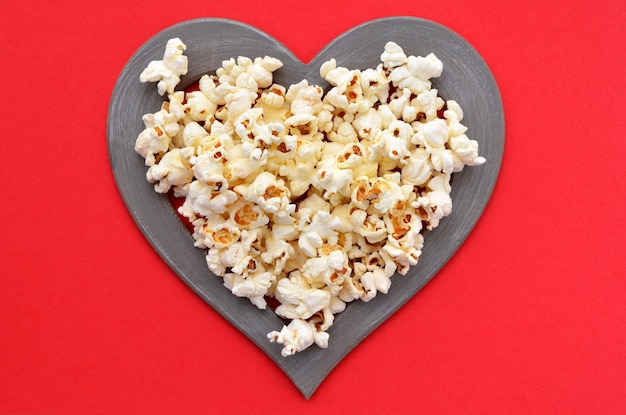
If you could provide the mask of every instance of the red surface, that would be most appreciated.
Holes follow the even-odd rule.
[[[626,7],[621,0],[597,1],[512,2],[508,1],[390,2],[362,1],[353,5],[324,0],[275,6],[249,1],[175,3],[155,0],[126,2],[108,6],[83,1],[29,2],[2,1],[0,20],[0,129],[2,133],[1,171],[0,388],[0,414],[79,414],[312,413],[626,414],[626,294],[625,179]],[[285,43],[305,62],[339,33],[368,20],[391,15],[409,15],[427,18],[448,26],[471,42],[490,65],[503,95],[507,129],[504,163],[493,197],[477,227],[455,256],[425,289],[361,344],[334,370],[308,402],[269,358],[192,293],[154,253],[133,222],[118,193],[108,161],[105,128],[108,102],[116,79],[126,61],[143,42],[166,26],[195,17],[227,17],[254,25]]]

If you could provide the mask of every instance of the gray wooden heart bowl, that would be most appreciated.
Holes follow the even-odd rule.
[[[129,212],[151,245],[178,276],[214,309],[262,349],[289,377],[306,398],[310,397],[323,380],[345,355],[419,291],[441,268],[457,250],[479,219],[493,191],[501,165],[504,146],[504,113],[498,87],[487,65],[471,45],[448,28],[427,20],[411,17],[391,17],[368,22],[354,28],[335,39],[308,64],[304,64],[277,40],[250,26],[230,20],[205,18],[182,22],[166,29],[147,41],[131,58],[123,69],[114,88],[110,102],[107,129],[109,156],[116,183]],[[410,55],[426,55],[432,52],[444,63],[444,73],[432,83],[443,98],[456,100],[465,111],[464,124],[469,128],[468,135],[479,142],[480,152],[488,161],[483,166],[469,167],[455,175],[452,187],[453,213],[442,221],[439,227],[425,234],[425,246],[419,263],[405,276],[395,276],[389,293],[366,303],[357,301],[348,305],[346,311],[338,315],[330,331],[330,344],[326,350],[314,346],[293,356],[281,357],[281,346],[267,341],[267,332],[281,329],[283,322],[269,309],[259,310],[246,299],[238,298],[222,285],[222,279],[208,272],[204,251],[193,247],[193,238],[180,219],[166,196],[156,193],[145,178],[146,168],[141,157],[134,150],[135,139],[143,128],[142,114],[158,111],[163,100],[157,93],[155,84],[141,84],[138,76],[151,60],[161,60],[167,40],[179,36],[187,46],[186,54],[189,58],[189,70],[179,86],[180,90],[197,81],[202,75],[218,68],[223,60],[239,56],[254,57],[267,55],[280,59],[285,65],[275,73],[275,82],[288,86],[305,78],[311,83],[328,86],[319,74],[319,65],[333,57],[340,66],[363,69],[377,66],[386,41],[395,41]]]

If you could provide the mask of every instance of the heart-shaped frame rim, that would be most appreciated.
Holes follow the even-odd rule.
[[[433,277],[457,250],[479,219],[493,191],[501,165],[504,146],[504,114],[498,87],[486,63],[469,43],[448,28],[430,21],[413,17],[390,17],[364,23],[346,32],[331,42],[308,64],[304,64],[276,39],[248,25],[231,20],[207,18],[186,21],[167,28],[148,40],[131,58],[123,69],[115,85],[110,102],[107,127],[109,158],[117,185],[127,207],[139,228],[156,251],[184,282],[220,314],[262,349],[289,377],[305,397],[309,398],[328,374],[354,347],[412,297]],[[453,211],[436,229],[425,234],[425,246],[419,263],[405,276],[394,275],[390,292],[365,303],[358,301],[349,304],[345,311],[337,316],[329,331],[330,343],[326,350],[314,346],[287,359],[280,354],[281,346],[267,341],[267,332],[281,329],[283,322],[271,309],[259,310],[246,299],[238,298],[222,285],[222,279],[208,272],[204,251],[193,247],[193,239],[166,196],[157,194],[145,178],[146,166],[134,150],[135,139],[143,127],[141,115],[158,110],[164,98],[158,95],[154,84],[141,84],[138,76],[151,60],[161,60],[167,39],[180,37],[187,46],[186,54],[189,58],[189,70],[179,86],[180,90],[218,68],[223,60],[239,56],[255,57],[268,55],[280,59],[285,65],[275,73],[275,82],[287,86],[305,79],[312,83],[328,86],[319,74],[319,65],[331,58],[336,58],[338,66],[363,69],[377,66],[386,41],[398,42],[407,55],[425,55],[432,52],[444,63],[444,73],[432,82],[442,98],[456,100],[464,110],[463,124],[469,128],[468,135],[479,142],[480,152],[488,161],[483,166],[469,167],[455,175],[452,187]]]

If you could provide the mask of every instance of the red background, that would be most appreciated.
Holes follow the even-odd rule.
[[[2,0],[0,10],[0,129],[2,136],[0,183],[2,189],[0,307],[0,414],[79,414],[312,413],[626,414],[626,292],[625,181],[626,7],[622,0],[588,1],[362,1],[351,4],[335,0],[276,4],[241,0],[222,2],[130,1],[106,4],[81,1],[22,2]],[[226,17],[249,23],[276,37],[305,62],[341,32],[368,20],[393,15],[409,15],[431,19],[450,28],[472,43],[492,69],[502,94],[506,118],[506,146],[501,174],[488,208],[467,241],[433,281],[339,364],[308,402],[266,355],[191,292],[153,251],[131,219],[116,188],[108,160],[106,140],[106,113],[113,86],[126,61],[148,38],[172,24],[196,17]]]

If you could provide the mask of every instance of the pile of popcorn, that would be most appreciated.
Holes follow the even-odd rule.
[[[244,57],[226,60],[214,75],[202,75],[197,89],[187,92],[174,90],[187,69],[186,47],[179,38],[168,40],[163,60],[151,62],[141,75],[140,82],[157,82],[159,94],[168,96],[157,113],[143,115],[144,129],[137,138],[135,148],[148,166],[146,177],[158,193],[172,192],[185,200],[178,211],[192,223],[195,246],[205,250],[208,267],[235,296],[246,297],[262,310],[270,297],[278,301],[275,313],[289,323],[267,335],[270,341],[282,344],[283,357],[306,349],[314,343],[325,349],[335,314],[344,311],[347,302],[372,300],[378,293],[388,293],[394,273],[405,275],[411,265],[417,265],[423,245],[422,229],[434,229],[452,210],[450,174],[486,162],[478,153],[478,143],[468,138],[461,108],[454,100],[443,101],[429,79],[441,76],[443,64],[435,55],[408,57],[400,46],[392,42],[386,43],[379,66],[362,70],[338,67],[334,58],[321,65],[320,74],[329,84],[327,91],[304,80],[287,88],[273,82],[273,74],[283,63],[272,57],[251,59]]]

